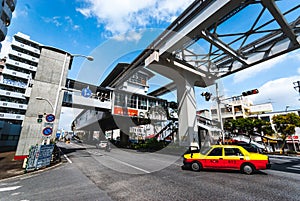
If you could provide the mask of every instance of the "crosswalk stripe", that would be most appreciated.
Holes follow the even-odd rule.
[[[10,186],[12,187],[8,187],[0,188],[0,192],[9,191],[15,190],[21,187],[22,186]]]

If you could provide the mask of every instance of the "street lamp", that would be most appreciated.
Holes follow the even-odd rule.
[[[93,57],[89,55],[89,56],[82,55],[78,54],[74,54],[70,56],[77,57],[83,57],[89,60],[89,61],[93,61],[95,59]]]
[[[60,92],[62,88],[62,84],[64,72],[65,72],[66,64],[67,59],[68,55],[71,55],[71,57],[83,57],[90,61],[92,61],[95,59],[91,56],[87,56],[79,54],[74,54],[66,53],[65,56],[62,69],[61,74],[61,76],[59,82],[59,87],[57,91],[55,102],[53,109],[53,114],[56,115],[55,113],[57,108]]]
[[[291,106],[287,105],[285,109],[285,112],[287,112],[289,107]]]
[[[51,108],[54,112],[54,107],[52,103],[51,103],[49,99],[41,97],[35,97],[36,100],[43,100],[48,102],[51,107]]]

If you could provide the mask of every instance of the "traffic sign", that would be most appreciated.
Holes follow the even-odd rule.
[[[50,114],[46,115],[46,121],[49,122],[53,122],[55,120],[55,116],[53,114]]]
[[[81,95],[84,97],[88,98],[92,95],[92,91],[87,87],[88,88],[83,88],[81,92]]]
[[[43,116],[44,115],[40,114],[37,116],[37,123],[42,123],[43,122],[43,118],[42,120]]]
[[[44,125],[44,127],[52,127],[53,129],[54,123],[52,122],[45,122]]]
[[[47,127],[43,129],[43,132],[42,130],[43,135],[48,136],[50,136],[52,134],[53,130],[51,127]]]

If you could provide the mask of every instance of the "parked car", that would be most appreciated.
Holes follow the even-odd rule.
[[[257,170],[262,170],[270,168],[269,157],[266,155],[255,153],[248,152],[247,150],[240,146],[234,145],[212,145],[212,146],[202,149],[197,153],[190,153],[183,155],[183,159],[184,157],[182,169],[190,169],[194,171],[199,171],[202,169],[214,169],[239,170],[243,173],[250,174]]]
[[[108,143],[108,141],[98,141],[100,142],[96,144],[96,148],[99,149],[105,149]]]
[[[249,152],[258,153],[263,153],[264,151],[264,150],[260,148],[253,144],[244,142],[239,142],[235,145],[237,145],[241,146]]]

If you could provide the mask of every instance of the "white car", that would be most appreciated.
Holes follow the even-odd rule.
[[[100,141],[100,142],[96,144],[96,148],[101,149],[105,149],[108,143],[108,141]]]

